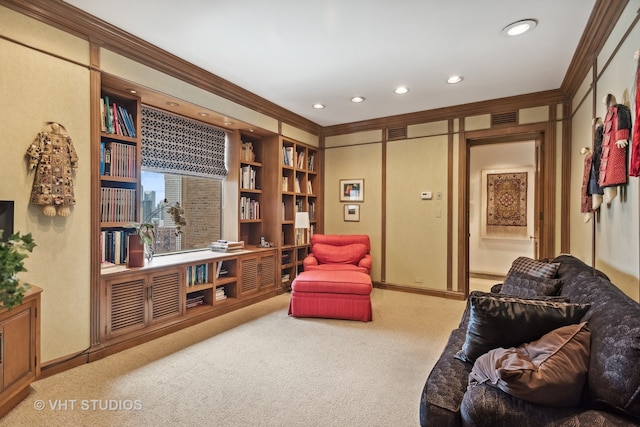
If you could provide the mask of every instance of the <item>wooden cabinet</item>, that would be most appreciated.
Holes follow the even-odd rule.
[[[106,347],[113,346],[126,341],[139,343],[152,338],[160,331],[176,330],[197,322],[211,318],[252,302],[276,295],[276,249],[270,248],[221,253],[206,250],[154,257],[153,261],[138,269],[128,269],[122,266],[103,269],[101,284],[103,299],[100,317],[101,344]]]
[[[109,279],[103,281],[106,310],[104,314],[104,339],[108,339],[152,326],[157,323],[181,316],[184,310],[184,298],[181,286],[181,271],[178,267],[151,273],[128,273],[120,277]]]
[[[241,283],[240,296],[246,296],[268,290],[275,290],[276,278],[276,273],[275,269],[276,261],[276,253],[272,251],[265,254],[246,256],[241,259]]]
[[[11,309],[13,310],[0,309],[0,417],[5,415],[12,408],[29,394],[29,385],[40,375],[40,288],[32,286],[25,296],[21,305]]]

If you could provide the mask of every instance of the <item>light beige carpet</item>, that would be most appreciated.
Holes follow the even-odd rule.
[[[0,421],[1,426],[160,426],[419,426],[419,404],[422,387],[431,368],[441,353],[451,330],[458,325],[465,302],[379,289],[373,289],[373,321],[368,323],[338,320],[290,318],[287,314],[289,294],[284,294],[170,335],[34,383],[29,397]]]

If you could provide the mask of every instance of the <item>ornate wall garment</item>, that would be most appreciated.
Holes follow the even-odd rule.
[[[78,168],[78,158],[70,136],[57,132],[40,132],[33,143],[29,147],[26,153],[29,157],[29,167],[36,170],[30,201],[34,204],[41,205],[72,205],[76,204],[73,187],[72,172]]]
[[[633,132],[629,175],[636,177],[640,176],[640,100],[640,67],[639,65],[636,75],[635,100],[635,127]]]
[[[589,152],[585,156],[584,162],[583,177],[581,191],[581,213],[587,213],[592,211],[592,197],[590,192],[589,194],[590,174],[591,176],[593,154]]]

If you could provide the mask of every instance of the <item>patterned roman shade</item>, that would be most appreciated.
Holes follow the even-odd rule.
[[[224,178],[227,174],[225,163],[225,147],[226,135],[224,131],[207,124],[148,106],[142,105],[141,146],[142,153],[141,160],[142,165],[146,170],[163,173],[216,178]]]

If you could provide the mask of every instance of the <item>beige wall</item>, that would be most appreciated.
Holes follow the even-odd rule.
[[[437,136],[390,142],[387,146],[387,171],[386,238],[387,282],[404,286],[446,290],[447,278],[447,177],[447,157],[448,135]],[[432,199],[424,201],[421,197],[421,192],[432,192]]]
[[[572,130],[573,140],[571,158],[572,167],[571,190],[572,209],[571,214],[571,252],[587,261],[591,260],[591,241],[595,238],[596,267],[604,271],[619,288],[636,300],[640,300],[640,219],[639,215],[640,209],[639,177],[630,177],[628,185],[620,187],[618,196],[608,205],[602,205],[594,233],[591,224],[583,224],[579,209],[580,186],[583,158],[578,154],[582,146],[592,146],[591,135],[591,123],[594,116],[605,117],[606,108],[601,99],[610,93],[616,97],[617,101],[630,107],[633,113],[635,107],[632,102],[634,81],[637,64],[633,57],[636,50],[640,47],[637,42],[640,38],[640,25],[635,27],[617,52],[616,48],[635,17],[640,1],[631,1],[598,58],[598,71],[603,74],[594,85],[597,89],[588,91],[586,100],[575,113]],[[594,98],[596,103],[596,112],[591,111]],[[580,101],[576,97],[574,106]],[[603,67],[611,59],[606,69]],[[583,86],[593,82],[588,80]]]
[[[372,279],[378,282],[381,278],[381,228],[382,184],[380,171],[382,167],[382,143],[348,146],[326,150],[325,157],[325,179],[324,183],[325,195],[325,207],[324,211],[325,225],[324,234],[369,234],[371,242],[373,263],[372,274]],[[364,179],[364,202],[360,203],[360,222],[345,222],[343,212],[345,203],[340,202],[340,179]]]
[[[29,272],[19,275],[24,281],[43,287],[41,320],[42,324],[41,358],[44,362],[84,350],[89,346],[90,294],[90,160],[89,72],[86,67],[56,58],[5,40],[0,39],[0,56],[1,60],[0,91],[3,101],[0,105],[0,132],[2,136],[0,164],[0,199],[15,201],[15,231],[32,232],[37,246],[25,263]],[[72,139],[79,158],[79,169],[74,179],[77,203],[69,217],[46,217],[41,214],[41,207],[28,204],[34,174],[26,168],[25,151],[38,132],[46,130],[45,122],[54,121],[63,124]],[[0,6],[0,31],[4,35],[77,61],[88,62],[88,43],[34,21]]]

